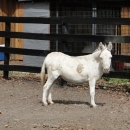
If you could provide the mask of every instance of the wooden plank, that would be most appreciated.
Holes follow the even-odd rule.
[[[0,1],[0,16],[5,16],[5,14],[3,12],[5,8],[5,4],[4,6],[5,2],[6,1]],[[5,30],[5,23],[3,22],[0,23],[1,24],[0,28],[2,28],[0,30],[3,31]],[[4,44],[5,42],[5,38],[1,38],[0,36],[0,44]]]
[[[121,43],[121,54],[124,55],[130,55],[130,44],[128,43]],[[121,35],[124,36],[129,36],[130,34],[130,25],[121,25]],[[122,7],[121,14],[121,18],[130,18],[130,7]]]
[[[39,56],[47,56],[47,54],[48,54],[52,51],[45,50],[41,50],[29,49],[15,48],[5,48],[7,47],[1,48],[0,46],[0,52],[3,52],[13,54],[20,54],[24,55]],[[130,63],[130,56],[126,55],[113,55],[112,60],[114,61],[118,61],[123,62]],[[79,53],[67,52],[63,52],[64,53],[72,56],[76,56],[87,55],[90,53]]]
[[[25,55],[38,56],[47,56],[47,54],[48,54],[52,51],[44,50],[39,50],[29,49],[15,48],[9,48],[3,47],[5,48],[1,47],[0,46],[0,51],[5,53],[9,53],[12,54],[10,53],[15,54],[20,54]],[[82,54],[83,54],[83,53],[82,52]]]
[[[116,7],[120,7],[124,6],[129,7],[130,5],[129,0],[95,0],[97,1],[99,5],[101,5],[102,8],[102,5],[106,4],[107,6],[111,7],[113,4],[115,8]],[[63,7],[61,6],[68,7],[76,7],[74,6],[81,7],[90,7],[88,8],[92,7],[92,1],[78,1],[80,0],[76,1],[72,1],[68,0],[69,1],[63,1],[59,2],[59,6]],[[53,0],[52,1],[53,3]]]
[[[14,65],[0,65],[0,70],[9,71],[16,71],[27,72],[36,73],[40,73],[41,69],[41,67],[32,67],[28,66]]]
[[[113,43],[117,42],[120,43],[122,42],[127,43],[129,42],[130,44],[130,36],[123,36],[117,35],[119,36],[111,35],[80,35],[64,34],[50,34],[34,33],[30,33],[14,32],[8,32],[0,31],[0,35],[1,37],[12,38],[20,38],[29,39],[44,40],[52,40],[67,41],[83,41],[98,42],[103,41],[101,42],[106,42],[108,43],[110,41]]]
[[[17,17],[23,17],[23,3],[19,3],[15,0],[16,1],[12,1],[12,5],[13,5],[11,10],[12,14],[10,15]],[[22,48],[23,48],[23,39],[17,38],[11,38],[11,47]],[[11,31],[18,32],[23,32],[23,23],[19,24],[21,23],[12,23],[11,26]],[[11,59],[16,60],[23,60],[23,56],[22,55],[12,54],[11,57]]]
[[[49,18],[35,17],[0,17],[0,19],[2,22],[9,21],[7,22],[18,23],[34,23],[49,24],[62,24],[63,22],[63,18],[59,17],[60,18]]]
[[[2,1],[0,0],[0,16],[2,16]],[[4,23],[0,22],[0,31],[4,31],[2,29],[2,24]],[[3,38],[1,36],[0,38],[0,44],[4,43],[3,42]]]
[[[116,78],[120,78],[129,79],[130,75],[130,70],[128,73],[128,69],[126,73],[126,71],[112,71],[108,74],[103,74],[102,78],[103,77]]]
[[[23,3],[19,3],[18,11],[18,15],[19,17],[23,17],[24,16],[24,12],[23,7],[24,9]],[[18,31],[20,32],[24,32],[24,24],[23,23],[19,23],[18,26]],[[22,48],[23,48],[23,44],[24,40],[23,39],[19,39],[19,43],[15,45],[17,46],[15,47]],[[16,55],[17,58],[15,59],[22,60],[23,60],[23,55]]]
[[[16,7],[15,5],[15,17],[18,17],[19,15],[18,10],[19,8],[18,3],[15,3]],[[14,41],[15,45],[15,48],[20,48],[18,47],[19,43],[19,39],[17,38],[16,37]],[[15,23],[15,32],[19,32],[19,23]],[[19,55],[18,57],[18,55],[14,55],[14,59],[17,60],[18,60]]]
[[[7,6],[6,0],[3,0],[2,3],[2,16],[7,16],[7,7],[6,4]],[[5,30],[5,23],[3,23],[3,29],[1,30]]]
[[[0,17],[0,20],[3,22],[7,21],[13,23],[32,23],[36,24],[34,23],[49,24],[60,24],[62,25],[63,23],[74,24],[105,24],[110,25],[108,24],[113,25],[129,25],[130,23],[130,18],[89,18],[73,17],[68,17],[52,18],[44,18],[40,17],[42,18],[36,17]]]
[[[23,17],[23,3],[21,3],[15,2],[16,7],[15,8],[15,16],[18,17]],[[15,43],[14,47],[17,48],[23,48],[23,39],[15,38],[14,43]],[[15,23],[15,32],[23,32],[23,23],[19,24],[21,23]],[[23,55],[16,55],[18,54],[14,55],[14,60],[23,60]]]
[[[10,58],[10,54],[8,53],[4,53],[4,65],[9,65]],[[5,38],[5,47],[8,47],[9,49],[10,45],[10,38]],[[9,72],[8,71],[4,71],[3,76],[3,78],[8,79]],[[5,30],[6,32],[10,32],[10,23],[6,23],[6,27]]]
[[[9,16],[14,17],[15,16],[14,11],[15,13],[15,1],[17,0],[10,0],[10,6],[9,10],[10,14]],[[15,47],[15,38],[11,38],[10,41],[11,41],[10,44],[11,47]],[[11,31],[14,32],[15,32],[15,23],[11,23]],[[11,54],[10,57],[11,60],[14,60],[14,54]]]

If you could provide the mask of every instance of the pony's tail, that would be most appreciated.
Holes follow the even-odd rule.
[[[45,62],[44,62],[41,69],[41,84],[44,85],[45,83],[45,79],[46,81],[45,76],[46,78],[45,71]]]

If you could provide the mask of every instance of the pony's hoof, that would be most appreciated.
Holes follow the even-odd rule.
[[[50,105],[53,105],[54,103],[55,102],[50,102]]]
[[[42,106],[47,106],[49,104],[47,103],[43,103],[42,101]]]
[[[96,104],[91,104],[90,106],[94,108],[98,107],[97,106]]]

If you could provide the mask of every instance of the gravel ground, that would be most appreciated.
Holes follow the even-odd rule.
[[[53,99],[55,103],[54,105],[42,106],[41,100],[42,96],[42,89],[39,77],[32,78],[32,75],[28,76],[22,76],[18,75],[14,77],[12,75],[11,80],[5,80],[0,77],[0,100],[1,98],[0,105],[0,130],[130,130],[130,95],[122,92],[113,91],[100,89],[96,89],[96,103],[99,105],[95,108],[91,108],[89,104],[89,91],[88,87],[83,86],[83,87],[77,85],[60,87],[62,86],[55,84],[53,91]]]

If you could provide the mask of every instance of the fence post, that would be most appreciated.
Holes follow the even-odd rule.
[[[4,53],[4,65],[9,65],[10,55],[9,53]],[[10,47],[10,38],[6,38],[5,36],[5,47]],[[5,30],[6,32],[10,32],[10,23],[6,22],[5,25]],[[3,77],[4,79],[8,79],[9,73],[9,71],[4,71],[3,73]]]
[[[64,34],[68,34],[68,24],[67,23],[63,23],[62,28],[62,33]],[[62,41],[63,47],[63,51],[68,51],[68,45],[67,41]]]
[[[62,26],[62,33],[64,34],[68,34],[68,24],[67,23],[63,23]],[[62,41],[63,49],[63,51],[68,51],[68,45],[67,41]],[[61,79],[61,86],[63,86],[67,85],[67,82],[65,80]]]

